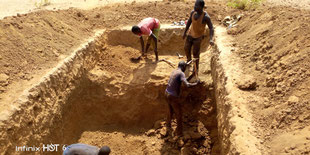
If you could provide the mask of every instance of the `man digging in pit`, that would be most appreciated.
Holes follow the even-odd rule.
[[[191,50],[193,46],[193,58],[197,58],[196,63],[197,74],[198,74],[199,62],[200,50],[201,42],[204,40],[205,36],[205,28],[207,24],[210,31],[210,38],[209,42],[212,46],[214,45],[213,38],[214,31],[212,22],[211,21],[210,17],[207,12],[203,11],[203,10],[205,3],[203,0],[196,0],[194,8],[194,11],[192,11],[189,18],[183,35],[183,39],[187,38],[186,39],[186,40],[184,48],[187,59],[187,62],[191,61],[192,57],[191,56]],[[194,75],[194,71],[193,73],[188,79],[190,80]],[[187,36],[187,32],[190,27],[189,33]]]
[[[183,131],[182,126],[182,109],[180,93],[181,86],[182,82],[188,87],[191,87],[197,85],[200,81],[198,80],[197,82],[193,83],[189,83],[186,78],[184,72],[185,71],[188,64],[183,61],[180,61],[178,65],[178,69],[175,70],[171,73],[165,93],[166,100],[168,104],[168,108],[167,123],[166,123],[168,132],[169,131],[171,131],[171,120],[174,113],[176,116],[177,121],[177,125],[176,132],[178,136],[181,136]]]
[[[137,26],[133,26],[132,28],[132,32],[137,35],[140,36],[140,40],[142,51],[142,55],[139,57],[137,59],[138,61],[141,57],[141,56],[146,57],[145,53],[147,53],[149,48],[152,43],[153,45],[156,58],[156,61],[158,61],[158,54],[157,49],[158,37],[160,29],[160,22],[158,19],[149,17],[142,20]],[[144,49],[144,41],[142,35],[148,36],[146,47],[145,51]]]

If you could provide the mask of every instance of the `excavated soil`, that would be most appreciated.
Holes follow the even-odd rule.
[[[252,77],[254,81],[258,86],[255,91],[247,92],[253,95],[261,97],[262,100],[250,99],[251,104],[247,105],[255,119],[253,123],[257,129],[262,130],[257,136],[261,139],[261,143],[265,145],[270,154],[288,153],[289,154],[308,154],[310,151],[310,143],[309,138],[310,132],[309,127],[310,119],[309,106],[310,102],[309,97],[309,86],[310,74],[309,70],[310,64],[309,56],[310,48],[310,24],[310,14],[309,10],[283,7],[269,7],[262,8],[252,12],[244,12],[245,16],[240,22],[238,26],[228,31],[228,34],[232,35],[235,39],[236,54],[242,59],[242,71]]]

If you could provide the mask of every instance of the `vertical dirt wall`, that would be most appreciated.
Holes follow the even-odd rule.
[[[251,113],[249,111],[246,106],[250,101],[246,100],[248,96],[243,93],[240,89],[238,89],[235,83],[240,80],[244,80],[245,76],[242,71],[239,67],[239,63],[238,58],[232,51],[230,45],[230,39],[226,33],[226,29],[222,27],[216,27],[216,42],[217,46],[215,46],[211,62],[212,76],[214,82],[215,92],[215,97],[217,106],[218,134],[221,146],[221,154],[253,154],[257,155],[262,154],[264,149],[256,135],[259,131],[254,127]]]
[[[102,53],[103,47],[102,37],[98,37],[97,40],[93,39],[104,32],[99,32],[80,48],[73,52],[71,56],[66,59],[54,69],[46,76],[41,79],[35,86],[25,92],[22,97],[16,100],[18,107],[12,107],[8,112],[9,117],[5,120],[1,120],[0,125],[0,151],[4,154],[27,154],[27,152],[15,152],[16,146],[42,146],[42,144],[46,144],[53,143],[53,139],[57,139],[57,136],[53,136],[52,131],[58,130],[58,126],[56,124],[62,121],[61,114],[62,108],[66,102],[67,98],[72,91],[79,85],[82,80],[82,78],[87,71],[93,68],[100,54]],[[35,152],[39,154],[43,152]]]

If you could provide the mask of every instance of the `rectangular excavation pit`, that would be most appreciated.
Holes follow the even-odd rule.
[[[167,105],[164,98],[164,91],[170,74],[180,60],[176,55],[176,51],[184,55],[183,48],[184,43],[181,38],[182,30],[178,28],[167,28],[163,27],[160,36],[164,37],[159,45],[159,57],[173,62],[174,67],[164,62],[154,63],[153,53],[149,54],[150,58],[136,63],[130,62],[130,57],[139,55],[139,50],[138,38],[128,30],[116,31],[118,30],[109,31],[96,40],[91,42],[81,50],[77,50],[75,54],[56,69],[18,101],[22,106],[17,108],[10,120],[2,122],[1,129],[1,152],[8,154],[26,154],[30,152],[15,152],[15,146],[42,146],[42,144],[68,144],[81,142],[99,146],[107,144],[111,147],[113,154],[168,154],[166,153],[177,154],[188,151],[192,153],[205,154],[218,154],[220,150],[217,134],[216,110],[211,82],[207,81],[199,86],[186,89],[182,92],[185,97],[184,106],[184,137],[182,141],[169,137],[165,137],[165,129],[164,125],[167,109]],[[207,67],[201,67],[202,78],[212,79]],[[128,45],[126,40],[118,39],[117,42],[111,40],[120,33],[127,36],[130,41]],[[209,64],[210,59],[201,63]],[[34,152],[34,154],[42,154],[42,152]],[[177,42],[170,43],[179,39]]]

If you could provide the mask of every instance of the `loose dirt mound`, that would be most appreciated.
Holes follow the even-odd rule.
[[[260,86],[252,93],[264,97],[264,101],[253,101],[253,105],[248,105],[256,118],[257,124],[263,131],[261,137],[262,141],[270,150],[272,154],[282,153],[307,154],[310,150],[309,146],[310,142],[306,136],[309,135],[310,113],[309,109],[310,101],[309,99],[310,65],[309,53],[310,49],[310,24],[309,10],[302,10],[283,7],[275,7],[271,8],[262,8],[252,12],[244,12],[245,16],[240,22],[238,27],[229,30],[229,34],[235,35],[236,43],[240,50],[236,51],[243,60],[243,69],[245,73],[251,75],[256,78],[256,83]],[[284,141],[291,139],[287,143]]]

